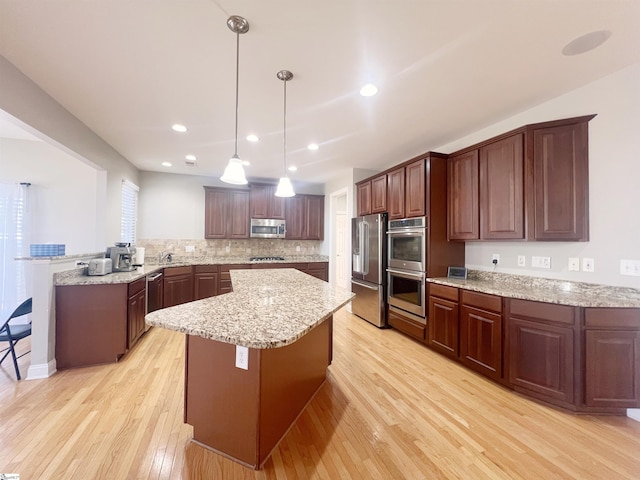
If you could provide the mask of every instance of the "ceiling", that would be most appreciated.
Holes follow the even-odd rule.
[[[225,25],[229,15],[242,15],[251,23],[249,32],[240,36],[239,121],[238,156],[252,163],[246,170],[248,178],[277,178],[283,173],[283,82],[276,78],[277,71],[288,68],[295,76],[287,85],[287,162],[299,168],[289,176],[295,182],[321,183],[349,168],[380,170],[442,145],[613,72],[640,61],[640,2],[636,0],[393,0],[326,0],[318,3],[295,0],[114,0],[106,1],[60,0],[38,1],[0,0],[0,53],[140,170],[219,176],[234,151],[235,74],[236,36]],[[565,56],[560,52],[568,42],[586,33],[602,29],[613,32],[606,44],[583,55]],[[370,80],[378,85],[379,93],[372,97],[359,96],[359,88]],[[181,135],[169,129],[174,122],[186,125],[190,131]],[[186,154],[197,156],[197,167],[185,166]],[[253,144],[244,139],[251,132],[261,137]],[[316,152],[305,148],[312,142],[320,146]],[[174,164],[169,168],[160,165],[164,160]]]

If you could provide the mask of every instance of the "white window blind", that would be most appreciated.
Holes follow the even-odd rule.
[[[139,187],[127,180],[122,180],[122,186],[121,221],[121,242],[127,242],[133,244],[136,242],[136,233],[138,198]]]

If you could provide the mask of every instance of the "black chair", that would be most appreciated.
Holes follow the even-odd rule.
[[[10,346],[0,351],[0,353],[7,351],[0,360],[0,365],[11,352],[16,373],[17,379],[21,380],[20,372],[18,366],[17,359],[31,352],[26,352],[16,358],[15,347],[19,340],[31,335],[31,322],[25,324],[9,325],[10,320],[28,314],[32,312],[32,297],[20,304],[4,323],[0,329],[0,342],[8,342]]]

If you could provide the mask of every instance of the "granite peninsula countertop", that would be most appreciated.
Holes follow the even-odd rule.
[[[323,255],[299,255],[297,256],[285,256],[284,260],[262,261],[251,261],[249,257],[208,257],[178,258],[172,262],[163,264],[149,263],[130,272],[115,272],[101,276],[88,276],[85,272],[86,268],[77,268],[54,274],[54,285],[85,285],[130,283],[149,274],[156,272],[164,268],[172,267],[205,265],[260,264],[272,263],[277,264],[328,262],[328,257]]]
[[[227,343],[260,349],[282,347],[294,343],[348,302],[354,295],[349,291],[305,274],[292,268],[277,269],[231,270],[233,292],[155,311],[145,317],[146,324]]]
[[[471,270],[467,279],[441,278],[427,278],[427,282],[454,287],[462,289],[511,298],[582,307],[633,308],[640,308],[640,289],[628,288],[559,280]]]

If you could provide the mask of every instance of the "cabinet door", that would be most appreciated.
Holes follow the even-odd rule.
[[[264,219],[269,218],[269,201],[270,187],[265,185],[251,185],[250,190],[250,218],[260,218]]]
[[[405,171],[404,167],[393,171],[387,175],[388,183],[388,193],[387,197],[388,209],[388,219],[400,219],[405,217]]]
[[[586,362],[585,381],[585,402],[586,406],[603,407],[636,408],[640,407],[640,331],[620,330],[615,331],[599,330],[586,330],[585,335],[585,358]]]
[[[518,134],[480,148],[479,155],[480,170],[479,175],[480,205],[480,238],[485,239],[524,239],[524,177],[523,134]]]
[[[539,395],[536,396],[567,406],[574,404],[574,334],[573,329],[530,321],[517,318],[509,318],[509,381],[515,387],[520,387]]]
[[[328,262],[314,262],[308,264],[305,273],[325,281],[328,281]]]
[[[427,321],[428,327],[428,345],[432,348],[453,358],[457,358],[459,354],[459,331],[458,304],[450,301],[431,296],[429,298],[429,313]]]
[[[185,274],[172,276],[168,276],[165,274],[163,286],[164,290],[163,307],[164,308],[193,301],[193,293],[194,289],[193,284],[193,274]]]
[[[371,199],[372,189],[372,185],[371,181],[368,181],[357,185],[357,215],[360,216],[368,215],[372,213]]]
[[[468,240],[479,239],[479,206],[478,187],[479,183],[478,172],[478,150],[473,150],[450,158],[447,165],[448,177],[447,201],[448,205],[448,239],[453,240]]]
[[[382,175],[371,180],[371,214],[379,213],[383,213],[387,212],[387,175]]]
[[[286,199],[285,207],[286,233],[286,239],[302,239],[305,227],[305,199],[303,195],[298,195]]]
[[[460,312],[460,357],[463,363],[475,370],[498,381],[502,378],[502,315],[463,305]]]
[[[218,285],[218,272],[200,272],[196,271],[194,275],[194,300],[197,300],[210,297],[217,295]]]
[[[312,240],[323,240],[324,236],[324,196],[308,195],[305,198],[305,214],[306,218],[303,239]]]
[[[405,166],[405,215],[407,217],[417,217],[425,215],[425,161],[422,159]]]
[[[240,238],[249,238],[249,226],[250,222],[249,213],[249,191],[229,191],[229,203],[230,207],[228,212],[227,231],[227,238],[237,239]]]
[[[587,123],[580,123],[533,130],[533,159],[535,199],[534,206],[534,232],[536,240],[553,240],[584,241],[588,240],[588,128]]]
[[[205,238],[209,239],[222,238],[226,238],[227,232],[227,214],[229,207],[229,197],[226,191],[219,189],[211,189],[205,188]]]
[[[142,290],[137,293],[128,299],[128,336],[127,347],[130,348],[134,345],[144,332],[145,326],[145,322],[144,322],[146,311],[146,294],[145,290]]]

